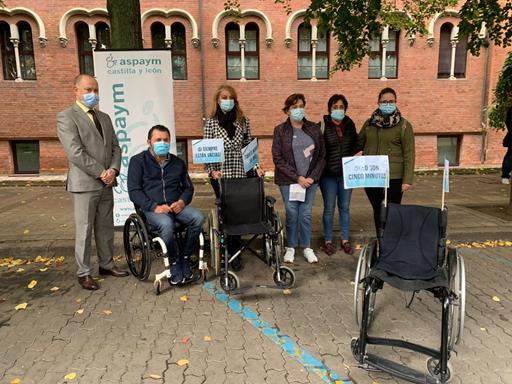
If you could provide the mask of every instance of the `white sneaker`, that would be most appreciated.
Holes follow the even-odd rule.
[[[501,183],[504,184],[508,184],[506,185],[510,184],[510,179],[506,178],[502,178]]]
[[[284,257],[284,262],[287,263],[293,263],[294,261],[294,256],[295,250],[296,249],[287,247],[286,250]]]
[[[305,248],[303,252],[304,257],[306,258],[309,263],[317,263],[318,261],[318,259],[313,250],[314,249],[309,248]]]

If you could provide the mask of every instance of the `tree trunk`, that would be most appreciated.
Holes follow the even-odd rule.
[[[140,1],[138,0],[107,0],[107,9],[110,17],[111,33],[111,49],[143,49],[142,40]]]

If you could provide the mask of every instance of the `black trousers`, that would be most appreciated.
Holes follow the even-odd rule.
[[[382,201],[384,200],[384,188],[365,188],[366,194],[372,206],[374,214],[374,222],[377,236],[378,234],[378,229],[380,225],[380,213]],[[400,205],[403,193],[401,189],[402,185],[402,179],[390,179],[389,184],[387,199],[388,203],[396,203]]]
[[[506,178],[508,179],[510,178],[510,174],[512,170],[512,147],[508,147],[507,151],[503,159],[502,168],[502,178]]]

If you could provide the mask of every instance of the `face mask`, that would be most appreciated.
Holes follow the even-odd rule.
[[[234,100],[230,99],[222,99],[219,104],[220,107],[223,112],[229,112],[234,108],[235,104]]]
[[[83,97],[83,102],[87,107],[92,108],[96,106],[98,104],[99,100],[99,96],[93,92],[89,92],[91,93],[84,94]]]
[[[290,117],[294,120],[299,122],[302,121],[305,115],[305,111],[304,108],[295,108],[290,110]]]
[[[165,156],[169,153],[170,145],[169,143],[163,142],[156,142],[153,147],[153,152],[154,150],[155,155],[160,156]]]
[[[330,115],[332,119],[339,121],[341,121],[344,119],[345,115],[345,111],[342,109],[336,109],[332,110]]]
[[[396,110],[396,104],[394,103],[380,103],[379,106],[380,111],[384,114],[386,115],[390,115],[394,113]]]

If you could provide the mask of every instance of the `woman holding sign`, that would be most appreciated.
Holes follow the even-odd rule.
[[[396,105],[397,98],[396,93],[392,88],[385,88],[380,91],[378,98],[378,107],[364,124],[358,136],[358,148],[363,150],[363,155],[387,155],[389,159],[389,186],[387,198],[388,202],[400,204],[403,193],[409,190],[414,178],[415,152],[415,142],[412,126],[401,114]],[[384,190],[380,188],[364,188],[373,209],[375,224],[378,234],[381,204],[384,198]]]
[[[334,94],[328,101],[327,105],[329,114],[324,116],[320,124],[326,148],[326,165],[320,182],[320,186],[324,203],[323,218],[324,244],[324,251],[328,256],[336,252],[336,246],[332,243],[333,226],[336,204],[338,204],[339,220],[341,233],[340,246],[346,254],[352,255],[353,251],[349,239],[349,232],[350,214],[349,209],[352,190],[344,188],[344,183],[342,163],[342,158],[353,156],[357,151],[357,134],[354,122],[346,113],[348,102],[344,95]]]
[[[286,213],[287,248],[283,260],[290,263],[294,261],[295,248],[300,244],[304,249],[303,254],[309,263],[314,263],[318,260],[311,246],[311,230],[312,208],[317,187],[325,163],[324,156],[324,143],[319,125],[304,119],[306,101],[303,94],[292,94],[286,99],[283,112],[289,116],[286,121],[275,127],[272,146],[272,153],[275,166],[275,183],[279,186],[284,202]]]
[[[224,155],[225,159],[224,163],[210,163],[206,164],[206,170],[209,176],[211,184],[217,198],[220,198],[220,186],[219,182],[220,178],[243,178],[247,177],[244,167],[242,155],[242,148],[249,144],[251,140],[250,124],[248,119],[244,114],[239,104],[236,92],[233,87],[226,85],[221,85],[214,94],[210,116],[206,121],[204,128],[204,139],[223,139],[224,145]],[[240,249],[240,236],[230,236],[228,239],[228,251],[231,252]],[[241,269],[241,259],[240,256],[233,260],[232,265],[233,269],[237,270]],[[264,176],[264,171],[258,167],[255,172],[257,176]]]

